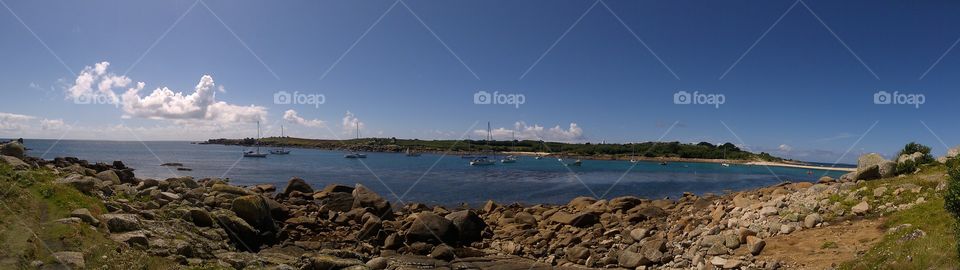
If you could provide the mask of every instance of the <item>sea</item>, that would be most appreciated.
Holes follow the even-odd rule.
[[[570,159],[519,157],[516,163],[481,166],[469,166],[469,160],[456,155],[425,153],[418,157],[409,157],[402,153],[368,153],[365,159],[347,159],[342,151],[290,148],[290,155],[270,155],[265,158],[243,158],[242,153],[251,147],[199,144],[183,141],[121,141],[27,140],[24,144],[29,148],[28,155],[48,159],[71,156],[94,162],[110,162],[118,160],[133,168],[137,177],[160,179],[185,176],[197,178],[228,178],[230,182],[238,185],[275,184],[280,191],[291,177],[301,177],[318,190],[329,184],[355,185],[359,183],[377,192],[386,199],[402,204],[415,202],[450,206],[464,204],[478,206],[490,199],[500,203],[545,204],[563,204],[578,196],[584,196],[607,199],[628,195],[653,199],[677,198],[685,192],[701,195],[709,193],[718,194],[772,185],[786,181],[797,182],[813,182],[823,176],[839,177],[845,172],[732,164],[725,166],[715,163],[672,162],[665,165],[655,162],[638,162],[603,160],[583,160],[580,167],[566,166]],[[181,171],[162,163],[181,163],[192,171]],[[260,148],[265,153],[269,148]]]

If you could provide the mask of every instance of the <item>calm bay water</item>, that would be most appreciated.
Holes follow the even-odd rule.
[[[29,155],[49,159],[62,156],[73,156],[93,162],[109,162],[120,160],[135,170],[136,177],[162,179],[178,176],[230,178],[232,183],[244,185],[250,184],[273,183],[281,190],[289,178],[296,176],[303,178],[317,189],[332,183],[351,185],[361,183],[393,201],[400,197],[406,202],[415,202],[450,205],[464,202],[477,205],[489,199],[501,202],[550,203],[565,203],[577,196],[598,196],[606,198],[629,195],[651,198],[676,197],[686,191],[698,194],[741,190],[771,185],[784,181],[814,181],[824,174],[837,178],[844,173],[790,168],[736,165],[724,167],[719,164],[701,163],[671,163],[665,166],[652,162],[641,162],[628,171],[633,164],[626,161],[604,161],[584,160],[582,167],[565,167],[555,158],[536,159],[522,156],[517,163],[480,167],[470,167],[467,160],[454,155],[424,154],[419,157],[408,157],[401,153],[367,153],[369,158],[360,160],[343,158],[344,152],[306,149],[290,149],[293,153],[284,156],[271,155],[266,158],[241,158],[242,146],[198,145],[187,142],[140,142],[25,140],[26,147],[31,148]],[[178,161],[194,171],[179,171],[159,164]]]

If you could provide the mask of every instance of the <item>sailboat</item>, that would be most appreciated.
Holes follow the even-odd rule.
[[[631,157],[630,163],[635,163],[639,162],[639,161],[636,156],[636,147],[635,143],[631,143],[632,149],[632,159]]]
[[[243,157],[265,158],[268,155],[265,153],[260,153],[259,141],[260,139],[260,124],[258,120],[257,122],[257,138],[255,143],[256,147],[256,151],[250,151],[244,152]]]
[[[407,147],[405,154],[406,156],[411,157],[418,157],[422,155],[418,152],[412,151],[408,148]]]
[[[357,158],[366,158],[367,156],[366,154],[362,154],[357,152],[352,152],[345,155],[343,156],[346,158],[356,159]],[[357,132],[356,130],[357,137],[355,138],[360,139],[359,126],[359,122],[357,125]]]
[[[472,166],[483,166],[494,165],[496,161],[486,158],[488,157],[482,156],[471,160],[469,163]],[[492,139],[492,138],[489,121],[488,123],[487,136],[487,142]]]
[[[279,155],[286,155],[290,154],[290,151],[285,149],[281,142],[281,148],[277,149],[274,149],[270,150],[270,154]],[[282,124],[281,126],[281,139],[285,138],[284,137],[284,132]]]
[[[501,163],[516,163],[518,159],[514,156],[512,155],[508,155],[503,159],[502,158]],[[511,147],[515,146],[515,141],[516,141],[515,137],[515,133],[513,133],[513,140],[511,143]]]

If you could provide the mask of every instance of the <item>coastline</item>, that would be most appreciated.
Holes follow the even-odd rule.
[[[520,151],[506,151],[499,154],[535,157],[536,156],[550,157],[553,156],[568,156],[568,158],[574,158],[586,160],[617,160],[622,161],[637,160],[647,162],[673,162],[696,163],[727,164],[735,164],[757,166],[768,166],[790,168],[821,170],[848,172],[854,172],[857,168],[835,167],[826,167],[807,164],[803,162],[797,162],[793,163],[752,160],[726,159],[682,158],[678,157],[640,157],[624,155],[603,155],[587,156],[565,155],[557,153]],[[341,149],[328,147],[297,145],[287,145],[283,147],[298,149],[312,149],[319,150],[336,151]],[[455,151],[443,151],[427,150],[417,152],[451,156],[456,155],[471,154],[471,152]],[[367,150],[362,152],[391,153],[404,154],[401,150],[391,151],[375,151]],[[217,143],[200,143],[203,144],[213,144],[229,146],[235,146],[252,147],[248,145]],[[278,145],[266,144],[261,147],[278,147]]]
[[[321,269],[332,263],[366,269],[389,269],[427,265],[429,269],[524,269],[639,268],[702,268],[706,266],[767,269],[802,268],[811,266],[783,259],[796,252],[775,246],[784,238],[801,238],[829,226],[851,226],[840,221],[880,215],[909,208],[922,202],[910,200],[923,190],[916,185],[883,187],[883,192],[915,194],[888,207],[876,201],[862,201],[852,196],[865,184],[845,177],[812,182],[784,183],[716,195],[687,193],[675,199],[650,199],[627,195],[613,198],[576,197],[565,204],[525,204],[489,201],[481,206],[447,206],[390,200],[361,185],[337,184],[313,187],[305,180],[293,177],[282,188],[271,184],[237,185],[226,179],[182,177],[159,180],[138,178],[120,161],[93,164],[74,158],[37,159],[25,156],[22,161],[11,157],[3,160],[18,170],[34,170],[52,175],[50,184],[72,188],[108,206],[84,211],[65,209],[57,212],[71,215],[57,222],[93,226],[128,252],[146,249],[147,254],[177,254],[171,259],[184,266],[229,265],[236,267],[260,263],[297,266],[303,269]],[[809,202],[831,198],[852,199],[826,207],[811,207]],[[858,245],[872,246],[883,234],[873,234],[870,239],[857,238]],[[838,262],[856,258],[850,251],[833,260]],[[188,243],[176,239],[194,239]]]

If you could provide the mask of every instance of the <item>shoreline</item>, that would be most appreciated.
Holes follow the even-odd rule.
[[[698,264],[725,265],[729,264],[765,266],[777,263],[762,258],[730,256],[739,245],[755,255],[767,253],[760,241],[799,230],[815,229],[822,220],[808,221],[768,213],[785,211],[824,194],[805,191],[809,188],[841,192],[841,182],[813,183],[783,183],[721,194],[686,194],[674,199],[655,199],[626,195],[603,200],[587,197],[572,198],[568,203],[546,204],[528,204],[489,200],[486,204],[475,206],[448,206],[411,202],[401,205],[359,184],[329,184],[325,186],[312,186],[305,180],[293,177],[284,186],[269,184],[238,185],[223,179],[182,177],[159,180],[137,178],[122,162],[92,164],[75,158],[56,158],[52,160],[28,160],[36,168],[47,167],[57,176],[55,182],[74,187],[113,206],[111,211],[97,216],[108,237],[121,244],[133,245],[145,242],[153,249],[161,250],[166,247],[153,245],[185,237],[197,240],[192,253],[186,253],[194,264],[215,264],[242,255],[261,262],[262,250],[285,250],[289,258],[299,258],[330,248],[343,251],[301,260],[282,260],[283,264],[303,266],[320,265],[322,260],[357,258],[351,265],[382,261],[394,264],[429,262],[434,265],[463,265],[480,261],[492,267],[518,268],[539,265],[538,269],[573,267],[607,268],[612,265],[633,269],[641,265],[669,268],[689,268]],[[701,225],[746,223],[706,236],[674,230],[674,225],[689,222],[692,214]],[[597,249],[578,245],[580,230],[594,236]],[[170,222],[181,217],[156,215],[154,211],[190,213],[186,221]],[[760,198],[776,198],[787,201],[775,208],[763,207]],[[535,242],[515,242],[513,236],[526,233]],[[687,247],[663,245],[669,240],[695,243]],[[120,227],[127,219],[143,226],[130,229]],[[193,228],[216,231],[217,236],[208,237]],[[774,222],[780,224],[771,230],[759,225]],[[186,224],[190,230],[174,229],[172,224]],[[758,217],[763,220],[739,220],[742,216]],[[632,245],[631,251],[608,252]],[[740,228],[761,228],[746,234]],[[680,256],[689,252],[703,255],[689,257]],[[804,214],[815,215],[815,210],[803,209]],[[741,239],[733,246],[726,238]],[[247,211],[252,206],[263,207],[256,211]],[[798,194],[789,198],[780,195]],[[841,213],[849,210],[835,209]]]
[[[632,159],[647,162],[676,162],[693,163],[732,164],[758,166],[768,166],[777,167],[822,170],[831,171],[852,172],[857,171],[855,167],[850,168],[844,167],[826,167],[806,164],[802,162],[793,163],[749,160],[721,159],[686,158],[672,157],[642,157],[620,156],[568,156],[568,158],[575,158],[585,160],[612,161],[628,161]],[[499,153],[506,155],[513,155],[533,157],[538,156],[548,157],[561,155],[557,153],[541,152],[515,151],[508,151]],[[471,152],[451,151],[438,151],[429,150],[417,152],[440,155],[455,156],[466,154],[471,154]],[[292,146],[283,146],[287,148],[323,150],[330,151],[338,151],[339,149],[323,147],[314,147],[298,145]],[[405,154],[401,151],[357,151],[357,152],[380,153],[386,153]],[[211,143],[197,143],[200,144],[206,144],[230,146],[253,147],[248,145]],[[279,147],[274,145],[264,145],[260,147]]]

